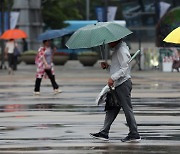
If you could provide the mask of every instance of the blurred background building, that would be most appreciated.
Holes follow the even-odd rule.
[[[18,12],[19,14],[18,21],[16,27],[23,30],[27,33],[28,37],[27,40],[29,50],[30,49],[37,49],[39,46],[39,42],[37,42],[37,38],[40,33],[42,33],[43,27],[43,22],[41,12],[41,0],[14,0],[13,7],[12,5],[12,10]]]
[[[78,10],[80,15],[81,13],[81,17],[78,15],[75,17],[68,15],[65,20],[94,20],[103,21],[122,20],[126,20],[126,26],[134,32],[134,34],[131,39],[131,41],[136,42],[140,41],[147,42],[155,42],[157,46],[163,46],[160,40],[162,36],[159,35],[159,33],[163,33],[163,30],[161,30],[161,24],[166,16],[168,11],[173,11],[173,8],[177,8],[175,9],[179,11],[178,6],[180,5],[180,1],[174,0],[119,0],[104,0],[98,1],[84,0],[80,2],[74,2],[70,6],[70,2],[66,2],[68,7],[76,6],[80,3],[80,6],[84,7]],[[6,0],[0,0],[5,2],[0,6],[4,8],[4,13],[5,19],[9,18],[8,17],[8,12],[12,12],[9,16],[13,14],[14,22],[8,23],[8,20],[4,20],[5,25],[4,30],[8,28],[13,27],[12,24],[15,24],[14,27],[17,27],[26,31],[28,35],[28,44],[29,48],[33,49],[37,48],[37,35],[41,33],[44,29],[55,29],[48,21],[54,22],[55,17],[62,22],[61,14],[54,14],[51,19],[51,15],[47,16],[47,13],[43,13],[47,6],[48,3],[52,5],[58,3],[58,1],[51,3],[45,0],[12,0],[14,1]],[[166,25],[169,24],[169,30],[165,32],[167,33],[179,24],[179,17],[173,17],[173,21],[166,21]],[[54,13],[53,6],[49,5],[49,9]],[[58,30],[68,25],[59,25]],[[72,9],[70,7],[69,10],[73,13]],[[58,9],[64,10],[64,8],[60,8]],[[1,12],[3,11],[1,8]],[[173,22],[173,24],[169,22]],[[2,31],[2,25],[1,28]]]

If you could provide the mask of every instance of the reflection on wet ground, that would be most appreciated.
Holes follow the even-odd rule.
[[[78,111],[85,112],[99,112],[99,106],[90,105],[88,102],[93,102],[94,100],[95,99],[90,97],[85,99],[83,98],[61,98],[61,103],[54,104],[54,98],[51,99],[50,96],[47,100],[47,98],[31,98],[34,100],[31,102],[37,102],[37,100],[45,101],[51,102],[50,104],[48,103],[42,104],[44,103],[26,104],[16,104],[0,105],[0,112],[6,112],[25,111],[57,111],[55,112],[67,111],[80,112]],[[136,114],[141,114],[154,115],[165,114],[169,115],[180,114],[180,98],[176,97],[178,98],[132,98],[132,102],[134,105],[134,110]],[[73,99],[75,101],[79,101],[79,105],[78,103],[74,104],[68,103],[68,102]],[[84,104],[81,103],[83,100]],[[136,112],[137,108],[139,110]],[[87,101],[87,105],[85,104]]]
[[[56,146],[52,147],[53,146],[37,147],[33,147],[17,148],[13,148],[10,150],[14,151],[19,151],[19,153],[26,151],[30,151],[34,152],[38,151],[48,153],[56,153],[67,154],[65,153],[72,154],[81,154],[85,153],[92,154],[96,153],[105,154],[113,154],[117,153],[122,154],[120,153],[130,154],[134,153],[139,154],[151,154],[155,152],[153,151],[159,151],[159,152],[155,154],[178,154],[179,147],[175,146],[141,146],[137,145],[131,146],[123,146],[111,145],[108,145],[104,146],[90,146],[80,147],[82,146],[76,147],[71,146],[69,147],[60,147]],[[0,148],[1,151],[9,151],[9,150],[5,150],[2,148]],[[78,151],[78,153],[75,152]],[[128,152],[127,150],[128,148]],[[159,150],[160,149],[162,150]]]
[[[45,82],[42,86],[42,92],[40,96],[32,96],[33,81],[26,80],[27,76],[23,78],[24,82],[22,82],[17,78],[17,83],[10,80],[6,82],[0,82],[0,153],[5,154],[18,154],[22,153],[29,154],[34,153],[51,154],[55,153],[70,154],[108,154],[121,153],[130,154],[134,153],[141,154],[149,154],[153,153],[158,154],[178,154],[180,150],[180,124],[179,120],[180,114],[180,86],[179,82],[165,78],[161,80],[160,77],[156,79],[141,75],[137,76],[136,73],[133,78],[134,80],[132,96],[132,101],[139,131],[142,138],[142,142],[137,144],[136,143],[130,144],[120,142],[120,139],[126,136],[128,132],[128,130],[123,112],[123,110],[113,124],[111,130],[109,142],[104,142],[92,139],[88,136],[90,132],[97,132],[102,127],[104,118],[104,105],[98,106],[95,103],[95,99],[98,93],[104,85],[102,81],[104,74],[98,78],[91,74],[86,82],[82,82],[78,75],[74,74],[69,77],[72,81],[68,82],[66,78],[60,80],[61,86],[63,94],[53,95],[50,84]]]
[[[74,112],[81,113],[81,115],[86,114],[90,115],[95,114],[104,114],[103,108],[105,107],[101,106],[102,107],[92,105],[79,103],[80,104],[72,104],[68,103],[60,104],[39,104],[16,104],[0,105],[0,112],[24,112],[39,111],[60,112],[64,113],[65,112]],[[148,122],[149,121],[147,117],[156,116],[180,116],[180,98],[131,98],[134,105],[134,111],[136,115],[146,116]],[[153,122],[149,122],[138,123],[139,130],[141,135],[144,140],[167,140],[180,141],[180,123],[174,122],[166,122],[160,123],[159,121],[154,123]],[[8,131],[17,131],[21,130],[23,131],[27,129],[32,131],[38,129],[58,129],[64,127],[72,127],[77,124],[72,123],[67,125],[58,123],[49,123],[45,124],[40,124],[21,126],[6,126],[0,125],[0,130],[4,135]],[[39,140],[39,138],[25,138],[27,139],[16,138],[15,140]],[[12,115],[8,117],[8,118],[18,118],[17,115]],[[49,140],[62,140],[62,138],[60,139],[46,138]],[[24,117],[24,116],[28,117],[28,115],[24,115],[22,114],[20,118]],[[92,100],[84,100],[88,102],[92,102]],[[114,137],[113,140],[118,140],[118,138]],[[69,102],[68,100],[64,99],[63,101]],[[0,140],[5,140],[7,139],[2,139],[0,136]],[[14,138],[10,138],[7,140],[12,140]],[[0,118],[7,118],[7,117],[1,117]],[[53,102],[53,100],[50,101]]]

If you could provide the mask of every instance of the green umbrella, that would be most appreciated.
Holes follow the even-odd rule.
[[[76,31],[70,38],[67,42],[66,45],[69,49],[85,48],[89,48],[99,46],[103,44],[105,44],[116,41],[132,33],[129,29],[126,28],[115,22],[98,22],[97,24],[89,25],[81,28]]]

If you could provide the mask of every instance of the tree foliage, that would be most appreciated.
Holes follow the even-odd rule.
[[[9,0],[8,0],[0,0],[0,8],[3,7],[3,10],[6,11],[8,11],[11,7],[12,9],[13,1]]]
[[[62,28],[66,26],[63,22],[66,20],[86,20],[86,0],[42,0],[42,12],[43,20],[45,24],[45,28],[58,29]],[[92,20],[96,20],[96,15],[95,10],[97,6],[101,6],[101,7],[105,6],[105,0],[89,0],[90,5],[89,12],[89,19]],[[108,2],[109,6],[114,5],[112,6],[116,6],[119,8],[117,12],[116,19],[122,19],[121,8],[121,3],[117,1],[115,2],[109,0]]]
[[[59,29],[64,27],[66,25],[62,22],[65,20],[78,19],[83,19],[83,17],[80,13],[76,6],[77,4],[81,3],[82,0],[42,0],[42,12],[43,20],[45,24],[46,28]]]

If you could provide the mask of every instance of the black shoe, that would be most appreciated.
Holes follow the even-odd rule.
[[[91,133],[90,132],[90,136],[96,139],[99,139],[105,141],[109,141],[109,139],[108,135],[105,135],[99,132],[100,133],[93,133],[95,134]]]
[[[127,143],[132,142],[140,142],[141,140],[140,136],[136,137],[126,136],[128,137],[126,137],[123,139],[120,140],[123,142],[129,142]]]

